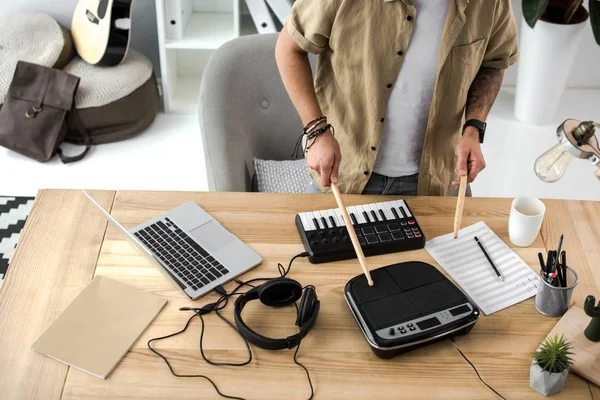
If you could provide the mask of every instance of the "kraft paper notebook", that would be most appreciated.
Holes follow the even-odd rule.
[[[167,301],[152,294],[102,276],[97,276],[75,299],[49,328],[32,346],[33,350],[101,378],[105,379],[115,367],[142,333],[158,314]]]

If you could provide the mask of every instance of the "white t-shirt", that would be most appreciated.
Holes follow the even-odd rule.
[[[417,11],[412,22],[414,25],[408,48],[405,52],[405,59],[388,103],[385,119],[384,133],[373,171],[379,174],[392,177],[411,175],[418,172],[431,103],[436,81],[439,49],[449,0],[412,0]]]

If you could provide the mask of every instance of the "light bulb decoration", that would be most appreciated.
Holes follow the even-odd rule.
[[[597,139],[595,135],[595,128],[600,126],[599,122],[587,121],[582,122],[574,119],[568,119],[561,124],[557,129],[557,134],[558,144],[554,146],[539,157],[534,164],[534,169],[537,176],[542,180],[549,183],[558,181],[562,177],[568,166],[573,158],[583,159],[587,159],[600,168],[600,150]],[[595,172],[595,176],[600,180],[600,169]]]

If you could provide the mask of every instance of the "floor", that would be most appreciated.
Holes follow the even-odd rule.
[[[94,147],[84,161],[64,166],[57,158],[43,165],[0,147],[0,171],[4,171],[0,186],[0,194],[15,196],[35,195],[39,188],[73,188],[151,190],[204,191],[208,188],[201,140],[196,116],[159,114],[155,122],[143,135],[127,141]],[[556,143],[555,134],[556,126],[566,118],[600,121],[600,91],[571,89],[566,92],[555,123],[545,127],[529,126],[515,120],[512,111],[514,96],[513,89],[502,89],[488,120],[488,132],[482,149],[488,166],[472,185],[473,195],[481,197],[505,197],[530,196],[547,198],[600,200],[600,181],[592,175],[597,168],[586,160],[573,160],[563,178],[555,184],[548,184],[538,180],[533,171],[533,164],[537,157]]]

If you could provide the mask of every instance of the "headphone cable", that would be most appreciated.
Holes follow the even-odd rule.
[[[170,371],[173,375],[177,377],[188,378],[200,378],[208,380],[213,387],[220,396],[224,398],[238,400],[245,400],[244,398],[233,396],[227,395],[221,392],[218,387],[212,379],[205,375],[180,374],[176,373],[170,363],[166,357],[151,346],[151,342],[158,341],[176,336],[186,331],[192,319],[198,315],[194,314],[188,320],[184,328],[178,332],[161,337],[157,338],[150,339],[147,344],[150,350],[163,359],[167,365]]]
[[[450,339],[454,346],[458,351],[463,358],[467,361],[476,373],[480,381],[486,386],[502,400],[506,400],[503,396],[487,383],[483,380],[478,371],[474,365],[465,355],[456,344],[454,337],[450,337]]]
[[[214,381],[206,375],[202,375],[180,374],[176,373],[168,360],[164,355],[151,346],[151,343],[176,336],[186,331],[190,324],[193,318],[198,317],[201,322],[201,329],[199,341],[199,346],[200,352],[204,360],[209,364],[215,366],[244,366],[249,364],[252,360],[252,352],[247,340],[235,325],[220,313],[229,303],[229,298],[235,295],[246,294],[237,292],[244,286],[255,287],[251,283],[259,281],[267,281],[275,278],[255,278],[245,282],[235,278],[235,282],[239,285],[228,293],[220,284],[214,290],[222,295],[216,302],[207,304],[200,308],[183,307],[178,310],[183,311],[193,311],[194,315],[191,316],[182,330],[162,337],[153,338],[148,341],[147,345],[150,350],[164,360],[172,374],[177,377],[188,378],[200,378],[208,380],[220,396],[224,398],[238,400],[247,400],[241,397],[230,396],[221,392]],[[205,322],[202,316],[211,312],[215,312],[219,318],[229,325],[243,340],[248,352],[248,359],[240,363],[221,362],[213,361],[207,358],[204,352],[203,345],[203,339],[205,328]],[[281,263],[278,263],[278,269],[281,277],[286,277],[289,273],[294,260],[300,257],[306,257],[310,254],[303,252],[294,256],[289,263],[286,270]],[[300,366],[305,370],[311,391],[311,394],[308,400],[312,399],[314,395],[314,391],[311,379],[307,368],[297,360],[297,355],[300,345],[300,341],[293,356],[294,363]],[[294,303],[297,313],[299,307]]]

